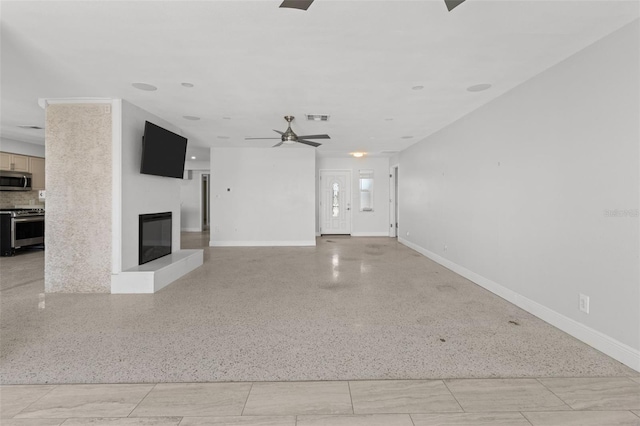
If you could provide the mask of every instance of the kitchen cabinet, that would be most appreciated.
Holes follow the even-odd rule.
[[[0,170],[11,170],[11,162],[12,164],[11,158],[11,154],[4,153],[0,153]]]
[[[29,169],[32,175],[32,190],[45,190],[45,159],[37,157],[29,157]]]
[[[29,172],[29,157],[27,156],[7,153],[0,153],[0,169],[5,170],[20,171],[25,172]]]

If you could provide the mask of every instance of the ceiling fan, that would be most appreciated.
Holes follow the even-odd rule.
[[[307,10],[314,0],[284,0],[280,6],[282,8],[291,8],[303,10]],[[452,10],[466,0],[444,0],[449,12]]]
[[[285,116],[284,118],[288,123],[288,127],[285,132],[281,132],[277,130],[273,130],[282,136],[279,138],[245,138],[245,140],[270,139],[279,139],[282,141],[272,147],[277,147],[282,145],[284,143],[291,143],[296,142],[316,147],[320,146],[322,144],[307,140],[308,139],[330,139],[329,135],[324,134],[299,136],[294,133],[291,128],[291,122],[294,118],[294,116]]]

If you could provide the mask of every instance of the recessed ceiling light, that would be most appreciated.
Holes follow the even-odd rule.
[[[361,152],[354,152],[350,153],[353,157],[358,158],[364,157],[363,156],[367,153]]]
[[[184,115],[186,116],[183,116],[184,119],[194,121],[200,120],[200,117],[194,116]]]
[[[181,83],[182,86],[187,88],[191,88],[194,87],[194,84],[186,82]]]
[[[190,158],[193,160],[197,159],[196,158],[196,156],[191,156]]]
[[[132,86],[140,90],[147,91],[156,91],[157,89],[157,87],[150,84],[142,83],[133,83]]]
[[[217,136],[218,139],[228,139],[231,137],[227,136]]]
[[[420,90],[424,89],[424,86],[420,85],[416,85],[418,86],[413,86],[412,89],[415,90]]]
[[[410,139],[414,137],[412,136],[403,136],[400,138],[405,139]]]
[[[479,84],[471,86],[467,88],[467,91],[472,92],[478,92],[486,90],[492,87],[492,85],[490,84],[485,83],[483,84]]]
[[[18,125],[17,127],[25,129],[34,130],[42,130],[43,128],[43,127],[36,125]]]

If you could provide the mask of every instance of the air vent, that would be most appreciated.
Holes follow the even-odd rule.
[[[19,125],[18,127],[25,129],[37,130],[41,130],[44,128],[36,125]]]
[[[328,121],[330,116],[329,115],[317,114],[307,114],[306,116],[308,121]]]
[[[386,150],[384,151],[380,151],[381,154],[395,154],[399,152],[400,151],[396,151]]]

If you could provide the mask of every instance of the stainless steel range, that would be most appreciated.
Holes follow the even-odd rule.
[[[44,244],[44,229],[45,211],[42,209],[0,209],[0,255],[5,256],[10,256],[14,254],[16,250],[24,247]]]

